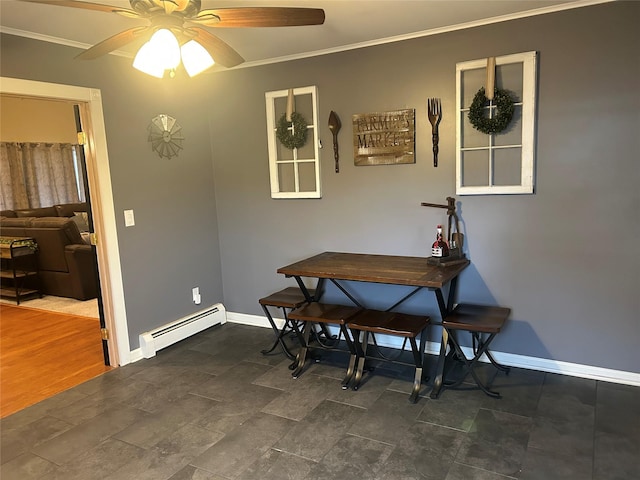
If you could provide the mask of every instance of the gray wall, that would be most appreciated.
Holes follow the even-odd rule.
[[[461,277],[459,299],[512,306],[514,319],[494,344],[501,351],[640,373],[638,312],[639,256],[637,252],[640,167],[638,161],[639,64],[638,59],[640,4],[627,2],[596,6],[338,54],[215,75],[209,92],[225,304],[229,311],[260,315],[257,298],[292,282],[274,273],[280,266],[326,250],[426,256],[435,234],[435,225],[446,220],[443,211],[421,207],[420,202],[444,203],[446,196],[455,194],[455,62],[532,50],[539,51],[536,194],[518,196],[458,196],[472,264]],[[323,199],[317,200],[270,200],[266,144],[264,92],[308,85],[318,85],[321,126]],[[351,114],[399,109],[416,108],[416,165],[357,167],[353,166]],[[430,127],[426,117],[426,98],[442,97],[445,113],[440,129],[440,166],[432,167]],[[397,288],[351,284],[361,297],[375,298],[373,305],[391,305],[402,294]],[[327,122],[331,109],[339,113],[343,126],[340,136],[341,173],[333,171],[333,151]],[[425,308],[434,315],[437,309],[431,293],[423,292],[406,309]]]
[[[228,311],[261,316],[257,298],[292,282],[275,274],[278,267],[325,250],[427,256],[436,224],[446,221],[442,211],[420,207],[420,202],[441,202],[455,191],[455,62],[532,50],[539,51],[536,194],[520,196],[458,196],[472,265],[462,274],[459,299],[512,306],[514,319],[495,343],[500,351],[635,372],[640,372],[638,313],[639,257],[635,248],[640,230],[638,144],[640,101],[637,89],[640,3],[618,2],[283,64],[204,75],[187,83],[143,78],[121,59],[107,58],[76,66],[75,50],[4,35],[1,46],[2,75],[95,87],[102,89],[116,210],[135,209],[137,226],[130,229],[118,225],[132,349],[141,331],[192,311],[189,288],[197,283],[203,291],[204,304],[223,300]],[[318,85],[321,126],[323,199],[317,200],[272,200],[269,195],[264,92],[306,85]],[[350,117],[354,113],[416,108],[416,164],[356,168],[352,162]],[[184,154],[169,162],[154,157],[146,142],[146,125],[156,113],[174,114],[183,124],[188,139]],[[442,97],[445,113],[440,129],[440,166],[432,167],[431,140],[425,106],[427,97]],[[331,109],[339,114],[344,125],[340,135],[341,172],[334,174],[331,135],[326,124]],[[351,286],[363,297],[375,296],[377,307],[402,294],[399,288],[360,284]],[[435,314],[436,307],[431,295],[424,291],[406,307]]]
[[[138,348],[140,333],[198,311],[223,300],[213,171],[207,117],[201,98],[206,87],[202,80],[191,82],[178,78],[170,82],[163,82],[138,72],[130,66],[130,60],[109,56],[90,62],[74,61],[77,49],[6,35],[1,37],[1,71],[3,76],[96,88],[101,89],[118,232],[118,237],[131,349]],[[175,117],[182,126],[186,139],[183,152],[170,160],[162,159],[150,149],[147,127],[152,118],[161,112]],[[125,228],[123,213],[125,209],[134,209],[136,226]],[[194,305],[191,299],[191,290],[195,286],[201,287],[202,305]]]

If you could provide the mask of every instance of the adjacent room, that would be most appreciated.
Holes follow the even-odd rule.
[[[3,479],[394,479],[640,479],[640,256],[634,251],[640,234],[639,2],[598,0],[465,1],[274,1],[154,0],[63,2],[7,0],[0,2],[2,247],[0,471]],[[44,357],[44,345],[56,344],[51,357]]]

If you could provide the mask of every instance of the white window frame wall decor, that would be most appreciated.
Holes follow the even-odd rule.
[[[484,134],[474,129],[467,117],[473,97],[480,87],[485,87],[487,58],[458,63],[456,67],[456,110],[457,114],[456,127],[456,194],[461,195],[511,194],[530,194],[534,192],[535,132],[536,85],[537,73],[537,51],[527,52],[496,57],[496,85],[501,89],[518,92],[514,101],[515,112],[513,120],[506,131],[510,131],[510,137],[506,136],[501,138],[519,138],[517,142],[500,142],[502,133],[494,134]],[[496,175],[496,153],[509,155],[520,150],[520,167],[519,183],[499,184],[493,181]],[[465,168],[464,155],[473,156],[475,161],[482,161],[483,152],[486,152],[486,184],[465,185]],[[522,83],[518,85],[503,84],[500,80],[500,67],[513,64],[522,64]],[[465,84],[463,77],[465,73],[474,70],[481,70],[482,75],[475,75],[475,81],[469,85]],[[486,144],[475,143],[471,141],[465,146],[465,131],[477,139],[479,135],[486,137]],[[491,107],[491,114],[495,114],[495,107]]]
[[[297,96],[300,104],[300,97],[311,95],[312,113],[309,119],[306,110],[303,115],[308,123],[307,127],[308,131],[305,146],[289,150],[279,143],[276,134],[277,124],[283,112],[278,109],[276,103],[282,104],[282,99],[287,99],[289,90],[270,91],[265,93],[267,122],[268,146],[271,193],[271,198],[284,199],[311,198],[322,198],[318,129],[317,87],[313,86],[293,88],[294,100]],[[283,192],[282,181],[280,174],[281,169],[292,166],[293,187]],[[282,152],[291,152],[290,158],[282,158]],[[307,185],[313,182],[314,189],[305,189],[302,185]]]

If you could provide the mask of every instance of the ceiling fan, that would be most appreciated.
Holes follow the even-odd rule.
[[[21,0],[27,2],[70,7],[118,14],[129,18],[149,20],[149,25],[130,28],[104,40],[81,53],[75,58],[84,59],[93,59],[118,49],[135,40],[148,37],[153,33],[163,29],[170,30],[181,45],[190,40],[195,40],[206,50],[216,63],[226,67],[233,67],[244,62],[243,58],[229,45],[202,27],[221,28],[254,27],[272,27],[318,25],[323,24],[325,17],[323,9],[291,7],[246,7],[211,9],[201,10],[201,0],[129,0],[131,9],[108,5],[76,0]]]

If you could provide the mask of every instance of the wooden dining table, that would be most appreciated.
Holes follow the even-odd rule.
[[[453,310],[457,289],[457,281],[460,274],[470,263],[466,258],[447,266],[431,265],[426,257],[369,254],[334,252],[325,252],[277,269],[278,273],[295,279],[308,301],[317,301],[322,294],[325,281],[329,280],[357,306],[364,307],[361,300],[356,299],[342,282],[351,281],[408,286],[407,294],[386,309],[390,311],[395,310],[405,301],[422,289],[427,289],[433,292],[437,302],[440,318],[432,318],[432,324],[438,325]],[[442,387],[446,350],[449,341],[446,330],[442,329],[441,344],[431,398],[438,398]],[[310,295],[302,278],[313,278],[318,279],[315,298]],[[444,291],[447,287],[446,300]]]

